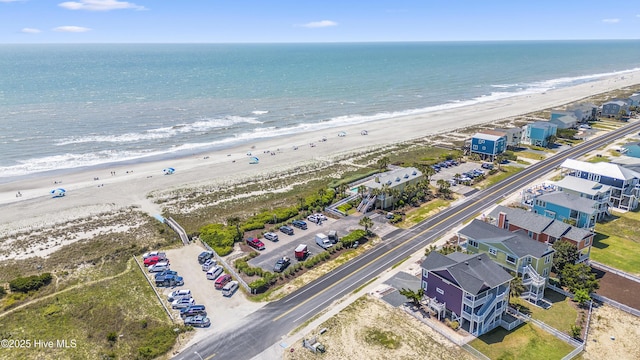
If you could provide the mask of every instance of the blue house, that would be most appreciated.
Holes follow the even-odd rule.
[[[505,133],[501,133],[501,135],[482,133],[477,133],[472,137],[471,144],[470,152],[479,154],[484,159],[494,160],[496,155],[503,153],[506,149],[507,137]]]
[[[536,146],[540,146],[544,147],[548,146],[548,138],[551,136],[556,136],[558,125],[548,122],[539,121],[532,123],[528,124],[524,127],[523,138],[523,143]]]
[[[557,191],[540,195],[535,197],[533,201],[533,212],[546,216],[550,218],[571,223],[580,228],[593,228],[599,216],[600,212],[597,201],[578,196],[568,193],[560,191]]]

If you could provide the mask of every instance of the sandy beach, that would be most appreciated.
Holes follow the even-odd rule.
[[[534,95],[526,95],[458,108],[368,123],[359,125],[254,142],[251,146],[243,146],[167,161],[151,162],[74,172],[59,176],[43,175],[32,179],[0,184],[0,210],[2,217],[0,228],[0,236],[9,236],[13,233],[52,225],[114,209],[135,206],[152,215],[161,213],[162,208],[147,197],[150,192],[196,186],[232,183],[245,179],[286,170],[320,161],[328,161],[372,148],[403,142],[474,125],[488,123],[545,109],[557,107],[583,99],[590,96],[634,85],[640,83],[640,71]],[[49,192],[58,187],[66,188],[66,197],[52,198]],[[249,153],[260,158],[260,164],[249,164]],[[175,174],[163,175],[163,168],[175,167]],[[343,138],[337,135],[342,131],[347,133]],[[365,128],[369,135],[360,135]]]

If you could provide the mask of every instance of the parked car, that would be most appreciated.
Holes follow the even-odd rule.
[[[159,252],[160,251],[150,251],[152,252],[147,252],[142,255],[142,258],[145,259],[146,259],[153,256],[158,256]]]
[[[272,232],[268,232],[264,234],[264,238],[266,239],[274,242],[279,240],[277,234]]]
[[[490,170],[493,169],[494,165],[491,163],[483,163],[481,166],[482,168]]]
[[[292,223],[293,226],[303,230],[306,230],[307,228],[307,224],[305,221],[301,220],[294,220]]]
[[[210,251],[205,251],[201,253],[200,253],[198,257],[198,262],[201,264],[205,263],[205,262],[213,257],[213,253]]]
[[[191,298],[191,291],[188,289],[179,289],[181,290],[176,290],[170,293],[167,298],[167,301],[172,302],[178,299],[185,298]]]
[[[223,273],[224,269],[220,266],[215,266],[208,271],[206,275],[207,279],[211,280],[215,280],[216,279]]]
[[[203,315],[197,315],[195,316],[191,316],[184,319],[184,326],[203,327],[207,327],[211,325],[210,320],[209,318]]]
[[[164,262],[162,263],[157,263],[149,267],[148,270],[150,273],[159,272],[165,271],[170,269],[168,264]]]
[[[282,226],[278,229],[283,233],[284,233],[288,235],[294,235],[294,229],[288,226]]]
[[[317,213],[312,216],[315,216],[318,220],[325,221],[329,219],[324,215],[325,214],[320,213]]]
[[[265,246],[263,242],[256,238],[251,238],[246,240],[247,244],[248,245],[253,248],[259,250],[264,250],[265,248]]]
[[[228,297],[232,296],[238,288],[239,284],[238,281],[232,281],[228,283],[222,288],[222,290],[223,296]]]
[[[203,315],[206,316],[207,314],[206,309],[204,305],[191,305],[191,306],[184,308],[180,310],[180,315],[183,319],[187,317],[199,315]]]
[[[314,215],[309,215],[307,218],[307,220],[314,223],[318,223],[319,221],[319,219]]]
[[[195,300],[193,298],[189,297],[190,298],[183,298],[175,300],[171,304],[173,309],[180,309],[188,307],[195,304]]]
[[[154,265],[162,260],[157,256],[151,256],[144,259],[143,264],[148,267]]]
[[[155,279],[156,285],[156,286],[163,287],[169,287],[182,286],[184,285],[184,281],[183,277],[175,275],[166,275]]]
[[[161,272],[155,274],[155,278],[157,279],[160,277],[162,277],[168,275],[178,275],[178,273],[177,271],[169,270],[165,270]]]
[[[290,264],[290,258],[289,258],[285,256],[277,260],[274,267],[274,272],[283,272]]]
[[[213,267],[217,265],[217,261],[214,259],[209,259],[204,262],[201,267],[202,269],[202,271],[208,271]]]
[[[219,290],[223,288],[226,284],[232,280],[232,279],[231,275],[227,274],[223,274],[219,276],[218,277],[215,281],[214,287]]]

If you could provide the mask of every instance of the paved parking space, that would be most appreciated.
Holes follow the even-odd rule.
[[[240,319],[262,307],[264,303],[255,303],[248,300],[240,289],[230,297],[224,297],[221,291],[215,289],[213,280],[208,280],[197,259],[198,255],[205,250],[200,244],[193,243],[177,249],[166,250],[166,254],[170,261],[170,267],[184,278],[185,286],[170,288],[156,288],[178,324],[182,321],[179,315],[179,310],[172,310],[171,305],[166,300],[168,294],[175,290],[182,289],[189,289],[197,304],[205,305],[209,317],[211,321],[211,327],[204,329],[198,329],[197,338],[201,333],[208,334],[220,332],[235,325]]]
[[[265,244],[265,250],[260,251],[260,255],[248,261],[250,266],[259,267],[272,272],[276,261],[282,257],[286,256],[292,259],[292,263],[296,262],[294,255],[294,249],[300,244],[305,244],[312,256],[325,250],[315,243],[315,236],[318,232],[327,235],[329,231],[334,230],[338,231],[338,236],[341,237],[353,230],[362,228],[358,223],[360,217],[351,216],[338,220],[331,218],[325,221],[320,225],[306,221],[308,227],[306,231],[294,227],[294,235],[290,236],[278,231],[279,242],[272,242],[265,239],[261,239]]]

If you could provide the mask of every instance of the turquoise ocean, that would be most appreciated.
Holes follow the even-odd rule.
[[[312,130],[321,131],[346,124],[360,124],[393,117],[461,106],[569,86],[640,68],[640,41],[485,42],[296,44],[214,44],[0,45],[0,183],[47,172],[106,165],[117,162],[137,162],[184,156]]]

